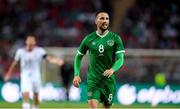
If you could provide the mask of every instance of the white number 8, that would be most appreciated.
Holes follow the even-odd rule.
[[[99,51],[100,53],[104,52],[104,46],[102,45],[99,46]]]
[[[109,96],[108,101],[111,102],[113,98],[113,94],[109,94]]]

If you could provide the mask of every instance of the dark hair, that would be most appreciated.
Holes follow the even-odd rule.
[[[95,13],[95,17],[97,17],[99,13],[107,13],[108,15],[110,14],[106,11],[104,10],[100,10]]]
[[[28,37],[34,37],[36,40],[36,35],[32,34],[27,34],[25,37],[26,40]]]

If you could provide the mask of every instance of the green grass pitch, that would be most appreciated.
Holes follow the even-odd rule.
[[[42,102],[40,105],[40,109],[49,108],[88,108],[88,107],[87,103],[77,102],[64,102],[61,101],[57,102]],[[175,105],[169,104],[160,104],[156,107],[151,107],[150,104],[134,104],[129,106],[125,106],[120,104],[115,104],[111,107],[114,108],[142,108],[140,109],[145,108],[147,109],[148,107],[149,109],[154,108],[156,109],[160,108],[164,108],[168,109],[166,108],[173,109],[171,108],[176,109],[174,108],[180,109],[180,105],[179,104]],[[18,108],[20,109],[21,107],[21,103],[23,102],[14,103],[0,102],[0,107],[1,109],[4,108],[2,109],[9,108]],[[100,108],[103,105],[99,105]]]

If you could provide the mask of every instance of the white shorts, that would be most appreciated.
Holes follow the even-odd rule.
[[[33,77],[21,76],[21,80],[20,84],[21,86],[21,91],[24,92],[37,92],[38,93],[40,91],[41,87],[41,78]]]

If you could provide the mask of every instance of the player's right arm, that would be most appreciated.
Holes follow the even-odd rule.
[[[88,44],[88,39],[86,36],[81,43],[79,49],[78,47],[77,53],[74,60],[74,74],[73,85],[78,88],[79,86],[80,81],[81,83],[80,72],[81,62],[83,57],[86,53],[86,52],[88,49],[87,42]]]
[[[18,61],[14,60],[10,66],[7,73],[6,74],[4,80],[7,81],[10,79],[12,72],[15,67],[18,63]]]
[[[10,66],[7,73],[6,74],[4,80],[7,81],[10,79],[12,72],[15,67],[18,63],[18,62],[20,59],[21,53],[22,55],[22,50],[20,49],[19,48],[16,52],[14,60]]]
[[[79,75],[80,75],[80,68],[83,55],[79,54],[78,52],[76,56],[75,55],[74,66],[74,74],[73,85],[78,88],[79,86],[79,82],[81,82],[81,79]]]

